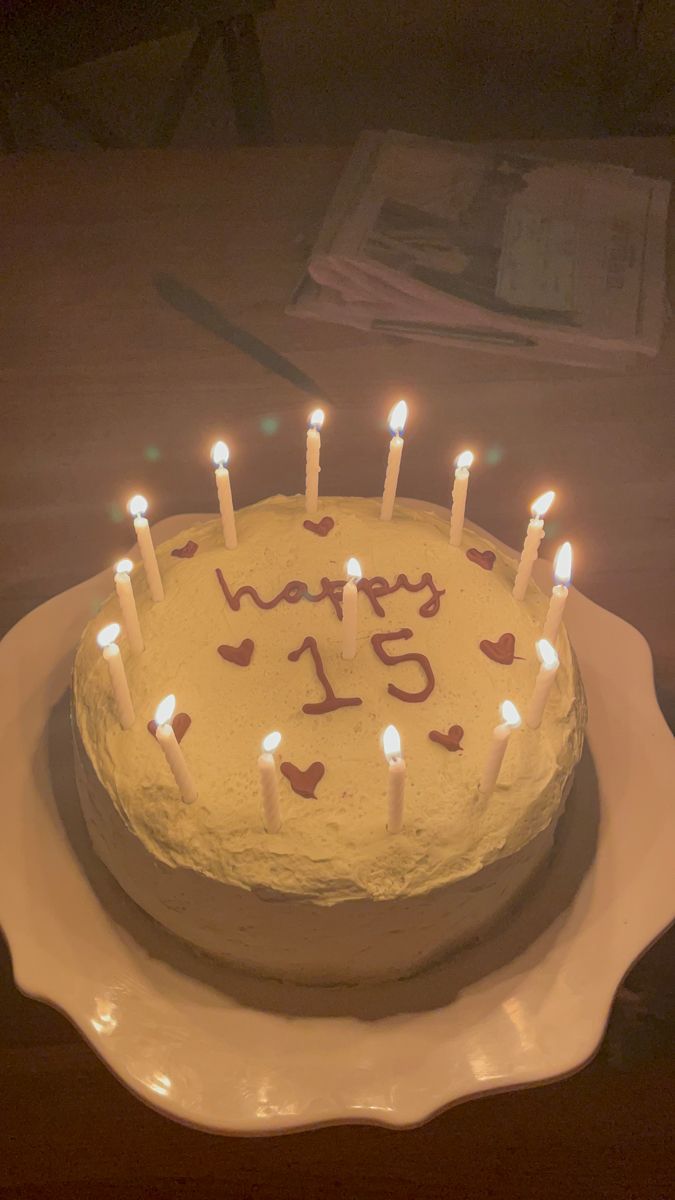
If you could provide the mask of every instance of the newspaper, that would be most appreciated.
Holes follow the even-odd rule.
[[[641,176],[626,168],[575,162],[556,162],[491,147],[460,146],[427,138],[391,132],[363,134],[336,189],[306,272],[287,311],[402,336],[482,347],[597,366],[635,361],[635,355],[657,353],[665,319],[665,237],[670,184]]]

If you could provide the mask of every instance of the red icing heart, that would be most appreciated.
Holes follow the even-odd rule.
[[[451,752],[462,750],[461,741],[464,735],[464,731],[461,725],[453,725],[449,727],[447,734],[434,730],[429,733],[429,739],[441,745]]]
[[[198,544],[192,540],[189,540],[183,547],[176,548],[171,551],[172,556],[183,558],[192,558],[198,549]]]
[[[335,523],[333,518],[329,516],[324,516],[320,521],[316,522],[308,519],[303,522],[304,528],[321,537],[325,537],[333,528]]]
[[[495,553],[489,550],[480,551],[476,548],[470,548],[466,553],[466,558],[475,563],[484,569],[490,571],[492,570],[496,559]]]
[[[479,643],[480,648],[487,657],[496,662],[505,665],[509,665],[514,661],[515,641],[515,636],[509,632],[504,632],[496,642],[492,642],[486,639]]]
[[[315,761],[304,771],[289,762],[282,762],[280,768],[283,775],[287,778],[293,789],[297,794],[305,798],[316,798],[315,789],[325,773],[325,767],[321,762]]]
[[[218,652],[224,660],[243,667],[248,666],[251,660],[254,648],[254,642],[248,638],[242,641],[240,645],[236,647],[225,644],[218,646]]]
[[[174,717],[171,723],[177,742],[180,743],[191,724],[191,718],[187,713],[181,712]],[[149,732],[156,737],[157,723],[153,718],[147,725]]]

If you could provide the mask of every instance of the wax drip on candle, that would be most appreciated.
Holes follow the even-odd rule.
[[[456,460],[456,466],[452,496],[452,505],[450,529],[450,544],[455,547],[459,547],[462,541],[469,476],[469,470],[474,460],[474,454],[468,450],[461,453]]]
[[[324,421],[324,411],[318,407],[310,415],[306,443],[306,481],[305,485],[306,509],[307,513],[316,513],[318,506],[318,495],[319,485],[321,440],[320,434]]]
[[[388,725],[382,736],[382,744],[385,757],[389,765],[389,782],[387,830],[389,834],[400,833],[403,823],[404,798],[406,775],[406,765],[401,755],[401,740],[397,728],[393,725]]]
[[[532,516],[527,528],[526,535],[514,583],[513,592],[514,599],[523,600],[526,594],[528,584],[534,563],[538,557],[539,545],[544,536],[544,523],[543,518],[548,511],[555,497],[555,492],[550,490],[537,498],[531,506]]]
[[[262,753],[259,757],[258,763],[264,823],[268,832],[273,833],[279,832],[281,828],[281,819],[276,765],[273,755],[280,745],[282,739],[280,731],[273,731],[264,737],[262,743]]]
[[[389,425],[392,435],[389,449],[380,516],[382,520],[391,520],[396,495],[403,445],[402,433],[407,420],[408,408],[405,400],[400,400],[392,409],[389,415]]]
[[[572,568],[572,548],[570,542],[566,542],[559,548],[554,561],[554,577],[556,582],[552,590],[542,636],[555,645],[567,600]]]
[[[121,559],[115,566],[114,582],[122,614],[123,622],[130,648],[134,654],[139,654],[145,649],[139,621],[131,578],[134,563],[129,559]]]
[[[217,440],[211,448],[211,458],[216,468],[215,475],[224,541],[227,549],[235,549],[237,545],[237,536],[229,471],[227,465],[229,458],[229,447],[223,440]]]
[[[547,639],[543,638],[536,642],[536,650],[541,666],[535,682],[535,686],[525,716],[526,723],[531,729],[536,729],[540,726],[548,699],[559,665],[559,658],[553,645]]]
[[[129,729],[134,724],[135,714],[125,670],[121,654],[116,642],[121,631],[119,623],[111,623],[100,630],[97,636],[97,642],[103,652],[103,657],[107,664],[119,720],[122,728]]]
[[[188,767],[171,722],[176,706],[176,698],[174,694],[169,694],[161,700],[156,709],[154,719],[156,723],[155,737],[165,756],[166,760],[185,803],[193,803],[197,798],[197,790]]]
[[[360,563],[356,558],[352,557],[348,561],[346,565],[348,580],[344,587],[342,598],[343,620],[343,658],[348,660],[355,658],[357,647],[358,623],[358,583],[362,575]]]
[[[515,705],[509,700],[505,700],[501,706],[502,723],[494,728],[492,742],[479,785],[479,794],[484,798],[488,798],[495,788],[511,732],[521,725],[521,717]]]
[[[148,508],[148,502],[144,496],[136,493],[128,503],[128,509],[134,520],[134,526],[151,596],[155,603],[162,601],[164,597],[163,585],[158,565],[151,533],[149,525],[145,515]]]

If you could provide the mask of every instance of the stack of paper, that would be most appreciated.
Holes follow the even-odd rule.
[[[640,354],[654,355],[659,348],[665,317],[665,245],[670,183],[637,175],[625,167],[550,161],[493,148],[469,147],[393,132],[363,134],[335,192],[305,275],[295,293],[288,312],[407,337],[507,351],[525,356],[597,366],[628,365]]]

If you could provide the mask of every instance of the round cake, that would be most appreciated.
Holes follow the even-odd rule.
[[[495,788],[487,799],[478,789],[502,703],[508,697],[525,714],[539,669],[534,643],[540,637],[549,599],[531,582],[523,602],[511,596],[517,563],[467,524],[460,548],[449,545],[449,521],[419,507],[397,506],[392,521],[381,521],[378,500],[323,497],[317,516],[308,519],[303,497],[275,497],[237,512],[238,547],[226,550],[219,518],[194,526],[156,548],[165,597],[154,604],[140,566],[132,576],[145,649],[132,655],[123,632],[119,643],[136,715],[132,728],[121,728],[107,667],[95,638],[104,624],[121,620],[118,599],[113,593],[84,632],[73,671],[73,723],[81,803],[95,851],[125,891],[160,923],[199,949],[249,971],[286,980],[330,984],[405,977],[478,935],[505,910],[548,856],[583,743],[586,705],[576,663],[564,627],[556,642],[560,663],[539,729],[514,729]],[[158,702],[169,692],[177,697],[174,731],[198,793],[194,803],[184,802],[151,724]],[[382,729],[392,722],[400,732],[406,768],[405,805],[400,833],[387,831],[388,764],[382,752]],[[262,738],[274,729],[283,735],[276,757],[281,828],[269,833],[262,816],[259,760]],[[342,655],[342,596],[346,560],[359,559],[357,655],[349,661]]]

